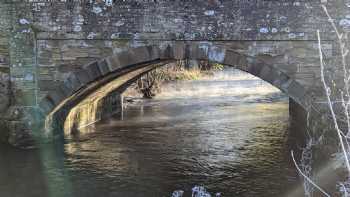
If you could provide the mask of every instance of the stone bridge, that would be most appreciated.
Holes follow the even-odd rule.
[[[141,75],[157,67],[182,59],[205,60],[235,67],[252,74],[272,84],[284,92],[306,111],[314,110],[323,113],[324,92],[320,82],[320,70],[316,29],[321,30],[323,51],[328,60],[336,60],[339,53],[335,35],[326,15],[320,6],[326,5],[340,29],[345,30],[350,27],[349,11],[347,1],[307,0],[209,0],[205,1],[189,0],[129,0],[56,0],[0,0],[0,77],[1,82],[0,103],[0,128],[2,139],[16,146],[33,144],[36,140],[51,139],[63,133],[51,128],[78,127],[65,120],[73,113],[98,118],[103,116],[104,111],[91,111],[89,107],[75,108],[87,103],[94,106],[113,105],[117,106],[120,91]],[[337,71],[337,63],[332,68]],[[42,129],[45,124],[47,129]]]

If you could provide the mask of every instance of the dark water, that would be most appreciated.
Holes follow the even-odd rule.
[[[2,147],[0,151],[0,197],[36,197],[43,196],[66,197],[115,196],[119,197],[170,196],[174,190],[185,190],[185,196],[191,196],[191,188],[195,186],[203,186],[214,196],[218,191],[223,196],[301,196],[296,192],[299,180],[290,158],[290,150],[294,145],[288,114],[288,99],[282,94],[259,82],[253,81],[235,80],[237,81],[214,81],[186,82],[173,86],[169,86],[167,92],[152,100],[141,101],[130,104],[124,112],[121,121],[118,117],[99,123],[87,132],[69,139],[62,145],[58,144],[43,148],[41,150],[23,151]]]

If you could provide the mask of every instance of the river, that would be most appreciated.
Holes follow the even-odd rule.
[[[295,140],[292,134],[294,129],[289,124],[288,97],[271,86],[255,78],[238,75],[226,78],[222,76],[206,80],[188,81],[166,84],[163,92],[152,100],[137,99],[127,105],[121,117],[114,117],[96,124],[85,133],[67,138],[65,142],[46,146],[39,150],[18,150],[8,147],[0,147],[0,197],[91,197],[96,196],[106,197],[110,196],[125,197],[156,197],[171,196],[174,191],[184,192],[184,197],[191,195],[194,186],[202,186],[213,196],[245,197],[264,196],[269,197],[300,196],[300,180],[291,161],[290,150],[295,147]]]

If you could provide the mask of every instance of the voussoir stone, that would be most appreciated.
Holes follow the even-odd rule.
[[[242,55],[234,51],[230,50],[226,50],[226,53],[225,58],[223,63],[227,65],[230,65],[235,66],[239,64],[241,58],[245,58],[243,57],[242,56]]]
[[[44,114],[48,114],[53,110],[55,106],[53,102],[49,99],[47,98],[43,98],[39,104],[40,109],[41,109]]]
[[[64,82],[66,86],[71,88],[74,91],[76,91],[81,88],[84,84],[82,84],[74,73],[70,73],[66,79],[65,78]]]
[[[89,64],[84,66],[84,68],[88,73],[90,77],[94,80],[95,80],[101,77],[102,75],[102,73],[101,73],[97,62],[93,62]]]
[[[50,91],[48,94],[48,98],[50,98],[53,102],[55,105],[56,106],[63,101],[66,97],[64,93],[61,89],[58,89],[54,91]]]
[[[103,76],[104,76],[110,72],[112,71],[109,69],[107,61],[104,59],[100,61],[98,61],[98,66],[99,70],[102,75]]]
[[[74,71],[74,74],[76,77],[80,82],[80,83],[85,85],[91,82],[92,80],[93,82],[93,78],[91,77],[90,76],[87,70],[81,69],[80,70]]]
[[[199,60],[206,60],[208,58],[208,54],[209,46],[206,44],[191,44],[190,46],[189,44],[188,50],[190,59]]]

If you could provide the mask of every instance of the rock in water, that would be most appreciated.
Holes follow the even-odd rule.
[[[179,190],[177,190],[173,192],[171,197],[182,197],[184,192],[185,191]]]
[[[192,188],[192,197],[211,197],[211,196],[206,190],[203,186],[196,186]]]

